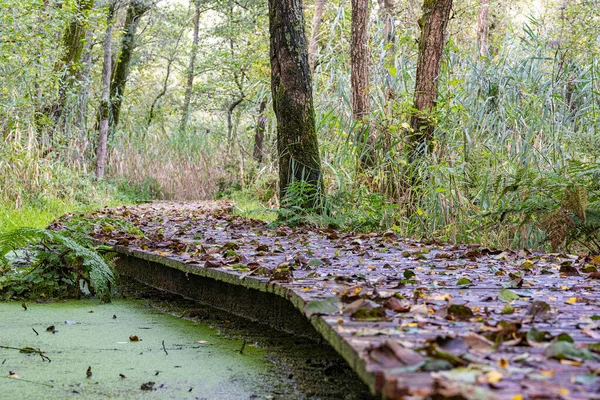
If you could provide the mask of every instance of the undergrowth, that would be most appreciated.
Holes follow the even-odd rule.
[[[19,228],[0,235],[0,296],[6,300],[15,299],[80,297],[82,295],[94,295],[105,301],[110,301],[111,284],[116,280],[111,267],[103,257],[94,250],[84,237],[71,233],[32,228]]]

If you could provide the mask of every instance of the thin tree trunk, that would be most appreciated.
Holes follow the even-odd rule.
[[[384,24],[384,45],[386,48],[386,55],[385,66],[394,66],[394,62],[393,58],[394,52],[395,32],[394,17],[394,0],[379,0],[381,14]],[[391,87],[391,81],[395,79],[392,74],[385,72],[386,79],[384,80],[385,106],[386,113],[389,113],[389,102],[394,96]]]
[[[322,206],[323,184],[312,94],[312,84],[308,61],[308,56],[301,0],[269,0],[270,55],[271,63],[271,86],[274,112],[277,118],[277,142],[279,161],[279,187],[281,203],[288,207],[295,206],[320,212]],[[301,196],[287,197],[289,187],[294,181],[308,184]]]
[[[312,23],[311,34],[309,42],[308,51],[309,63],[311,74],[314,74],[316,65],[316,54],[318,47],[318,43],[319,31],[323,18],[324,10],[324,6],[325,0],[315,0],[314,14],[313,16]]]
[[[75,13],[68,24],[63,37],[64,52],[58,68],[63,70],[61,77],[57,102],[51,107],[50,114],[51,118],[55,121],[60,121],[67,102],[69,93],[74,86],[80,76],[78,67],[84,47],[89,14],[93,6],[94,0],[77,0],[75,7]]]
[[[147,128],[151,125],[152,120],[154,116],[154,110],[159,100],[166,94],[168,87],[168,83],[170,76],[173,62],[174,62],[184,30],[182,30],[179,35],[173,51],[167,61],[167,65],[166,72],[161,91],[154,99],[149,110],[147,121]]]
[[[394,43],[395,39],[394,12],[395,0],[379,0],[380,5],[383,19],[384,19],[384,44],[387,46]],[[389,46],[387,50],[388,56],[393,53],[393,46]]]
[[[264,155],[264,135],[265,135],[267,119],[265,115],[267,102],[266,96],[261,102],[259,108],[257,123],[255,133],[255,140],[253,152],[253,156],[256,161],[260,164],[262,164]]]
[[[187,79],[185,91],[184,103],[182,111],[182,117],[180,125],[180,130],[185,131],[189,119],[191,98],[195,71],[195,63],[198,46],[199,36],[199,23],[201,11],[201,0],[195,0],[194,28],[193,35],[193,41],[187,74]]]
[[[227,135],[228,143],[228,147],[231,148],[233,144],[233,114],[235,110],[236,107],[240,104],[241,104],[244,99],[244,98],[243,94],[241,97],[235,100],[228,106],[227,113],[227,119],[228,137]]]
[[[81,73],[81,86],[79,100],[79,113],[76,124],[80,132],[80,139],[78,155],[77,157],[84,169],[88,169],[85,161],[85,154],[89,143],[89,139],[87,129],[88,117],[87,119],[88,109],[91,74],[93,64],[92,59],[92,47],[91,42],[92,36],[92,32],[89,28],[86,32],[86,41],[84,49],[84,53],[81,60],[83,65]]]
[[[440,69],[442,54],[445,42],[445,33],[452,6],[452,0],[424,0],[423,15],[419,22],[422,31],[419,44],[414,101],[414,110],[411,120],[411,127],[413,131],[411,142],[413,152],[418,149],[427,151],[427,146],[432,138],[434,127],[434,123],[430,114],[434,109],[437,98],[438,80]]]
[[[112,43],[113,21],[115,10],[115,2],[111,1],[107,15],[107,24],[104,41],[104,52],[102,78],[103,91],[102,92],[102,98],[100,104],[100,128],[97,153],[96,174],[96,178],[100,180],[104,178],[106,162],[107,144],[107,140],[109,131],[110,101],[110,86],[112,67]]]
[[[480,56],[488,55],[488,40],[489,24],[488,20],[489,8],[489,4],[490,0],[480,0],[480,10],[478,22],[477,35],[477,40],[479,51]]]
[[[369,0],[352,0],[351,44],[351,74],[352,96],[352,109],[355,120],[364,120],[369,114],[370,109],[369,96],[369,50],[367,40],[368,31],[367,27],[369,7]]]
[[[120,52],[112,78],[111,85],[111,108],[109,130],[111,133],[118,125],[123,97],[127,80],[129,76],[130,65],[133,52],[135,45],[135,36],[138,25],[141,18],[150,8],[144,0],[131,0],[128,10],[124,26],[124,33],[121,40],[121,47]]]

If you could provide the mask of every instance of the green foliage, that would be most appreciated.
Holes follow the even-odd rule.
[[[69,237],[66,233],[34,228],[21,228],[0,234],[0,266],[2,273],[0,277],[0,292],[6,298],[11,298],[15,296],[32,298],[38,296],[50,297],[75,296],[79,297],[81,293],[93,293],[106,301],[110,301],[110,286],[115,280],[114,273],[104,259],[78,236]]]

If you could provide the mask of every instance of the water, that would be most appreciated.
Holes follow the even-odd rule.
[[[43,361],[39,354],[25,354],[13,349],[0,348],[0,397],[4,399],[55,398],[80,397],[88,399],[96,398],[151,399],[197,399],[304,398],[304,394],[297,391],[294,380],[281,374],[281,369],[265,354],[265,350],[248,343],[240,354],[244,341],[230,339],[209,327],[157,311],[141,300],[116,300],[109,305],[89,300],[71,300],[47,304],[29,303],[26,312],[20,303],[0,303],[0,346],[39,348],[52,362]],[[142,390],[141,385],[148,382],[154,382],[153,390]],[[130,335],[138,335],[139,341],[130,341]],[[54,324],[55,333],[46,330]],[[91,378],[86,376],[91,366]]]

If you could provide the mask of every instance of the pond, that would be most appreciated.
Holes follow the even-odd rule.
[[[44,304],[28,302],[26,310],[20,303],[0,303],[0,346],[13,348],[0,348],[2,398],[15,399],[44,397],[61,398],[81,395],[85,398],[117,398],[238,399],[367,398],[366,389],[330,348],[321,349],[320,345],[262,329],[224,318],[204,320],[200,323],[173,315],[184,313],[185,300],[149,301],[138,299],[118,299],[107,305],[91,300],[72,300]],[[39,349],[52,361],[44,361],[39,354],[26,354],[17,350],[26,347]]]

